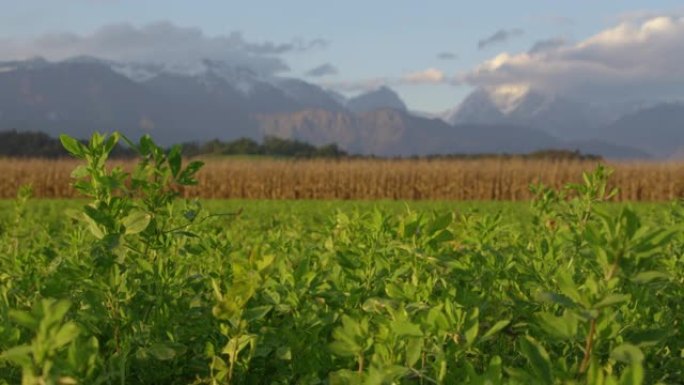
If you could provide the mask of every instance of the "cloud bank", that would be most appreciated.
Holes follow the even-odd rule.
[[[290,70],[280,55],[324,48],[329,44],[323,39],[305,40],[295,40],[287,43],[259,42],[248,41],[240,32],[233,32],[227,35],[209,36],[197,28],[180,27],[168,22],[158,22],[139,27],[128,24],[115,24],[107,25],[87,35],[81,35],[70,33],[51,33],[28,39],[0,39],[0,60],[20,60],[38,56],[57,61],[76,56],[90,56],[113,61],[129,61],[180,66],[191,66],[205,59],[223,61],[233,65],[246,67],[260,73],[271,74]]]
[[[655,98],[684,97],[684,20],[682,16],[659,16],[641,20],[624,21],[615,26],[574,44],[563,44],[559,41],[540,42],[528,52],[517,54],[502,53],[478,66],[470,71],[457,77],[458,82],[480,87],[495,87],[522,85],[547,92],[603,101]]]

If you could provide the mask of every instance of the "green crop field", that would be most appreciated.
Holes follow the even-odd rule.
[[[84,164],[73,173],[75,186],[83,195],[83,201],[32,201],[29,188],[22,189],[15,200],[0,202],[0,384],[373,384],[546,384],[684,384],[684,206],[678,202],[634,205],[608,203],[612,192],[605,188],[610,171],[599,167],[581,183],[558,190],[534,186],[535,200],[528,203],[237,201],[199,201],[178,199],[177,189],[193,185],[201,163],[183,164],[178,150],[163,151],[147,138],[133,145],[142,160],[131,172],[109,168],[105,158],[119,137],[94,137],[88,146],[63,137],[64,146]]]

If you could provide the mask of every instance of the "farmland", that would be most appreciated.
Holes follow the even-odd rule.
[[[529,190],[529,184],[541,182],[558,189],[568,183],[581,182],[582,173],[593,170],[598,163],[594,161],[567,160],[499,159],[444,159],[438,160],[416,159],[352,159],[330,160],[316,159],[308,160],[274,159],[214,158],[205,160],[207,164],[198,176],[198,187],[183,191],[183,196],[219,199],[314,199],[357,200],[395,199],[404,200],[478,200],[527,201],[534,196]],[[620,192],[613,199],[621,201],[669,201],[684,196],[684,162],[614,162],[608,164],[614,171],[609,182],[610,187],[618,187]],[[12,198],[21,185],[32,183],[36,197],[49,198],[74,198],[79,193],[70,187],[70,172],[79,164],[74,160],[0,159],[0,198]],[[135,166],[133,162],[116,161],[129,169]]]
[[[70,163],[81,200],[32,200],[30,188],[20,188],[14,199],[0,203],[0,383],[15,384],[616,384],[680,384],[684,373],[684,206],[676,202],[631,204],[609,203],[613,194],[610,171],[598,166],[577,177],[577,183],[558,188],[534,185],[527,203],[461,202],[220,201],[192,200],[206,177],[200,163],[184,163],[177,151],[165,152],[146,139],[135,145],[143,160],[125,170],[109,168],[106,158],[117,137],[95,137],[87,147],[65,138],[65,146],[80,160]]]

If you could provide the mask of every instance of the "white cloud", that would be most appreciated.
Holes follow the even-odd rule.
[[[458,80],[474,86],[497,87],[513,84],[524,84],[533,88],[560,94],[567,94],[585,98],[616,99],[684,96],[684,17],[672,16],[659,16],[639,21],[625,21],[575,44],[546,45],[545,49],[516,54],[502,53],[460,76]]]
[[[383,86],[390,86],[396,83],[396,79],[385,77],[377,77],[368,79],[354,80],[332,81],[318,82],[318,84],[322,87],[342,92],[366,92],[378,89]]]
[[[441,71],[434,68],[430,68],[423,71],[421,71],[410,73],[402,77],[403,81],[410,84],[435,84],[442,83],[445,79],[445,74]]]
[[[414,85],[437,84],[445,84],[450,82],[450,79],[440,70],[433,68],[429,68],[425,70],[408,73],[398,77],[377,77],[359,80],[320,82],[321,86],[343,92],[365,92],[374,90],[384,86],[392,87],[393,86]]]
[[[128,24],[113,24],[102,27],[91,34],[81,35],[70,33],[51,33],[28,39],[0,39],[0,60],[19,60],[39,56],[51,60],[61,60],[76,56],[91,56],[114,61],[130,61],[181,66],[193,65],[205,59],[224,61],[233,65],[244,66],[261,73],[274,73],[288,70],[288,65],[278,56],[286,53],[307,51],[327,46],[327,42],[321,38],[308,41],[296,40],[286,43],[261,42],[257,43],[249,41],[239,32],[234,32],[227,35],[209,36],[197,28],[180,27],[168,22],[158,22],[139,27]]]

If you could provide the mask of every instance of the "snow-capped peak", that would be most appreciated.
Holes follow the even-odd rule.
[[[130,79],[137,82],[143,82],[157,76],[166,70],[161,66],[153,64],[125,63],[110,63],[110,68],[114,71],[129,78]]]
[[[247,68],[236,66],[220,61],[207,59],[195,61],[179,62],[128,62],[108,60],[85,56],[81,56],[65,60],[64,62],[77,63],[97,63],[108,66],[112,70],[136,82],[144,82],[163,74],[193,77],[198,77],[202,83],[212,82],[212,77],[220,79],[229,83],[237,90],[245,94],[250,94],[258,83],[267,81],[258,74]]]
[[[507,84],[499,86],[487,88],[486,90],[490,100],[496,106],[498,110],[504,114],[508,114],[515,110],[524,100],[530,91],[530,86],[526,84]]]
[[[205,59],[202,62],[203,69],[202,74],[210,74],[218,77],[223,80],[228,82],[235,89],[245,95],[251,94],[258,85],[269,81],[266,78],[248,68],[240,66],[234,66],[221,61]]]

